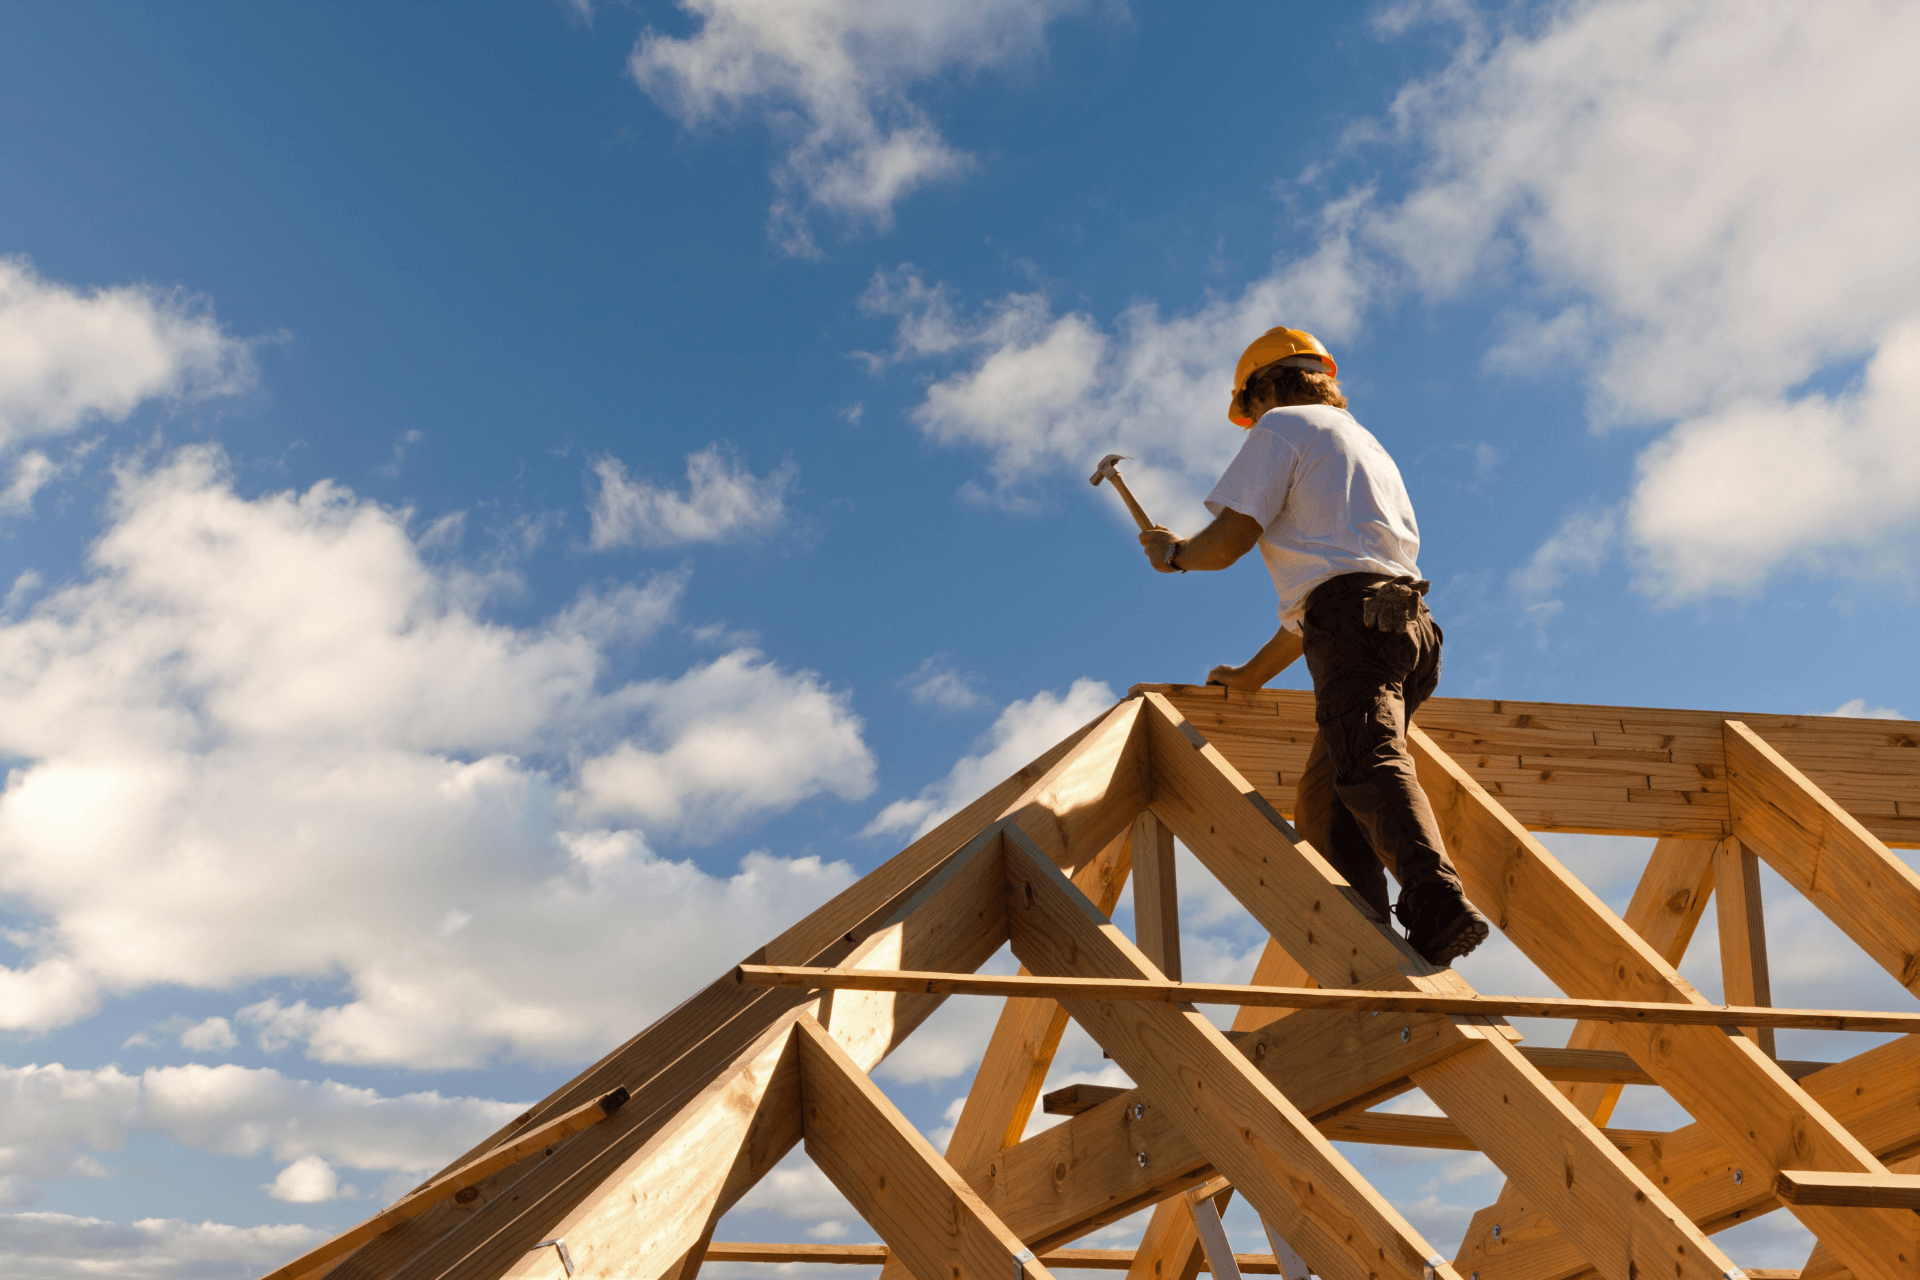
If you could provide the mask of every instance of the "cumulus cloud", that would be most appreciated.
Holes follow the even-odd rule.
[[[688,127],[763,115],[773,127],[782,153],[773,170],[776,197],[770,213],[770,233],[791,254],[817,253],[811,223],[817,213],[879,231],[891,227],[896,204],[924,185],[961,176],[976,166],[974,156],[951,145],[909,91],[950,72],[974,73],[1028,59],[1041,49],[1048,23],[1083,6],[1084,0],[930,0],[906,5],[876,5],[857,0],[680,0],[698,25],[691,35],[676,38],[648,28],[628,61],[631,76],[660,106]]]
[[[1117,699],[1106,683],[1081,677],[1062,696],[1043,690],[1030,698],[1009,704],[970,754],[957,761],[946,777],[922,790],[918,796],[897,800],[886,806],[864,829],[865,836],[908,832],[918,837],[1108,708]]]
[[[949,654],[941,653],[929,657],[901,682],[917,704],[947,711],[971,710],[988,705],[988,700],[974,687],[975,677],[954,667]]]
[[[328,1238],[328,1231],[297,1224],[242,1227],[210,1222],[192,1223],[177,1219],[147,1218],[125,1225],[59,1213],[32,1212],[0,1215],[0,1272],[43,1280],[98,1280],[101,1276],[131,1280],[207,1280],[210,1276],[238,1280],[258,1275]]]
[[[601,485],[590,502],[591,545],[597,549],[627,545],[663,546],[735,540],[779,527],[788,518],[784,499],[798,473],[790,459],[765,477],[756,477],[728,450],[716,443],[687,458],[688,487],[684,493],[644,478],[633,479],[619,460],[608,456],[593,465]]]
[[[1218,472],[1238,437],[1214,425],[1231,361],[1249,337],[1282,320],[1342,342],[1369,312],[1407,295],[1441,303],[1499,290],[1510,312],[1485,357],[1490,368],[1514,373],[1571,366],[1589,380],[1591,424],[1659,428],[1621,505],[1621,539],[1648,594],[1671,601],[1752,589],[1785,568],[1833,569],[1920,521],[1920,351],[1920,171],[1884,161],[1906,145],[1906,125],[1919,111],[1920,9],[1890,0],[1815,7],[1773,0],[1735,7],[1663,0],[1600,0],[1466,22],[1457,57],[1441,73],[1406,86],[1381,124],[1355,132],[1344,158],[1369,166],[1382,149],[1415,177],[1399,185],[1372,168],[1317,210],[1317,247],[1241,290],[1167,319],[1142,302],[1106,324],[1085,314],[1054,315],[1043,298],[1011,294],[970,317],[939,289],[908,278],[869,291],[870,305],[902,317],[893,354],[965,356],[971,367],[932,384],[916,416],[932,439],[984,449],[1002,486],[1041,467],[1081,469],[1110,448],[1132,453],[1148,510],[1179,509]],[[1564,529],[1515,585],[1581,567],[1565,557]],[[1815,155],[1825,182],[1782,158]]]
[[[1824,714],[1838,717],[1884,719],[1900,720],[1905,718],[1898,710],[1877,704],[1871,704],[1864,698],[1855,698]]]
[[[123,421],[140,403],[157,397],[194,398],[233,393],[246,387],[254,376],[249,347],[225,334],[202,301],[145,286],[123,286],[85,291],[41,277],[24,257],[0,257],[0,450],[34,437],[63,435],[91,420]],[[23,483],[17,469],[7,502]]]
[[[707,838],[810,795],[864,796],[874,767],[843,693],[749,651],[734,651],[674,678],[608,685],[605,644],[643,636],[671,614],[679,579],[590,595],[540,624],[513,628],[480,617],[484,583],[423,561],[404,516],[331,485],[247,499],[231,490],[216,452],[190,448],[157,468],[124,471],[87,578],[41,597],[23,617],[0,623],[0,750],[17,761],[0,796],[0,896],[23,922],[10,935],[24,957],[0,971],[0,1011],[8,1028],[39,1031],[85,1016],[106,996],[167,984],[222,989],[272,979],[315,979],[292,1004],[271,992],[235,1015],[245,1033],[331,1061],[454,1067],[505,1055],[549,1061],[579,1059],[649,1023],[668,1003],[852,879],[847,865],[749,852],[729,876],[661,856],[648,840],[683,832]],[[648,984],[580,985],[577,974],[610,966],[653,974]]]

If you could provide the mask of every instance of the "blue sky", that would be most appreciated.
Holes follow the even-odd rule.
[[[0,799],[0,1270],[25,1275],[249,1276],[367,1213],[1126,690],[1243,660],[1272,632],[1274,597],[1259,564],[1169,580],[1146,569],[1118,500],[1085,477],[1113,449],[1150,513],[1183,532],[1240,438],[1223,413],[1238,350],[1271,324],[1310,327],[1336,352],[1356,414],[1399,459],[1417,507],[1447,655],[1442,694],[1813,713],[1920,714],[1913,546],[1920,519],[1920,178],[1910,163],[1920,20],[1903,4],[1214,5],[525,0],[464,6],[15,3],[0,24],[0,747],[12,770]],[[1893,1001],[1876,972],[1829,964],[1827,926],[1771,884],[1782,1003]],[[1395,1159],[1354,1156],[1446,1248],[1499,1181],[1475,1159]],[[964,1089],[985,1011],[953,1009],[879,1078],[930,1133]],[[722,1228],[731,1238],[871,1238],[799,1163]],[[1189,876],[1190,974],[1241,978],[1260,940]],[[1554,845],[1618,906],[1645,843],[1563,838]],[[1800,1265],[1807,1239],[1780,1214],[1738,1237],[1747,1265]],[[1545,982],[1496,945],[1469,977],[1487,991]],[[1061,1074],[1111,1072],[1084,1037],[1070,1041]],[[1688,976],[1718,986],[1709,931]]]

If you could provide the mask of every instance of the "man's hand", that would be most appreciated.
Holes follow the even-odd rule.
[[[1174,558],[1181,541],[1166,528],[1157,525],[1139,534],[1139,540],[1152,567],[1158,572],[1171,573],[1179,571],[1168,562]]]
[[[1217,665],[1208,674],[1207,685],[1222,685],[1232,689],[1252,691],[1264,687],[1266,678],[1253,669],[1253,663],[1239,667],[1228,664]]]

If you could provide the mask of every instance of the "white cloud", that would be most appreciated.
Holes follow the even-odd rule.
[[[817,212],[880,231],[891,227],[895,205],[920,187],[964,174],[977,164],[971,155],[952,146],[908,91],[953,71],[971,73],[1028,59],[1041,49],[1048,23],[1083,6],[1082,0],[926,0],[904,5],[871,4],[860,0],[680,0],[699,27],[686,38],[645,31],[628,63],[631,76],[662,108],[690,127],[762,114],[775,130],[782,153],[772,172],[777,195],[770,214],[770,233],[792,254],[816,253],[810,223]]]
[[[580,805],[588,816],[628,818],[654,831],[707,833],[729,829],[749,818],[784,809],[823,791],[850,800],[864,798],[873,788],[874,762],[861,737],[862,721],[851,712],[845,695],[833,692],[810,673],[787,673],[752,650],[738,650],[674,680],[630,685],[617,696],[623,707],[648,716],[658,747],[623,741],[613,750],[585,761],[580,769]]]
[[[124,1225],[58,1213],[31,1212],[0,1215],[0,1273],[43,1280],[99,1280],[104,1277],[132,1280],[240,1280],[260,1274],[326,1239],[327,1230],[295,1224],[243,1227],[209,1222],[191,1223],[176,1219],[148,1218]]]
[[[1901,720],[1905,718],[1898,710],[1876,704],[1869,705],[1865,698],[1855,698],[1824,714],[1841,717],[1887,719]]]
[[[533,627],[493,625],[476,614],[487,580],[425,563],[399,514],[331,485],[245,500],[223,481],[217,452],[187,449],[159,469],[124,471],[88,578],[41,597],[24,618],[0,624],[0,750],[17,760],[0,795],[0,892],[24,923],[10,935],[26,956],[0,972],[0,1012],[9,1028],[44,1031],[90,1013],[105,996],[168,983],[221,990],[279,978],[322,982],[291,1005],[270,992],[239,1020],[325,1060],[453,1067],[501,1056],[570,1061],[605,1048],[853,878],[848,865],[749,852],[731,877],[657,855],[647,838],[685,831],[703,838],[810,795],[864,796],[874,767],[843,693],[742,650],[675,677],[603,688],[608,637],[642,635],[670,614],[678,579],[591,597]],[[609,967],[651,973],[647,984],[582,985],[579,974]]]
[[[336,1171],[322,1157],[305,1156],[284,1167],[265,1188],[273,1199],[294,1203],[320,1203],[339,1198],[342,1192]]]
[[[1373,172],[1320,208],[1317,248],[1243,289],[1170,319],[1139,303],[1105,327],[1086,315],[1054,316],[1041,299],[1011,295],[967,321],[938,288],[905,281],[869,293],[904,316],[895,354],[971,351],[972,367],[933,384],[915,416],[934,440],[984,448],[1003,487],[1042,470],[1083,469],[1109,449],[1137,455],[1136,485],[1149,512],[1173,527],[1200,518],[1191,501],[1218,472],[1239,436],[1217,422],[1231,361],[1249,338],[1274,323],[1301,324],[1337,342],[1352,334],[1364,312],[1410,293],[1434,303],[1498,295],[1508,309],[1485,359],[1492,368],[1517,372],[1571,363],[1589,378],[1593,424],[1668,427],[1641,459],[1621,528],[1646,592],[1670,600],[1750,590],[1783,568],[1840,568],[1920,521],[1920,286],[1920,169],[1894,163],[1920,110],[1920,8],[1890,0],[1816,6],[1770,0],[1737,6],[1665,0],[1600,0],[1496,18],[1446,5],[1426,9],[1463,22],[1459,54],[1442,72],[1401,90],[1385,128],[1357,129],[1345,155],[1367,162],[1382,143],[1415,180],[1398,195],[1378,189]]]
[[[1083,677],[1075,681],[1063,697],[1044,690],[1030,698],[1009,704],[977,745],[977,751],[958,760],[944,779],[925,788],[917,797],[900,799],[886,806],[864,830],[865,836],[911,832],[918,837],[1095,717],[1116,700],[1106,683]]]
[[[1152,518],[1175,529],[1207,519],[1201,500],[1245,438],[1225,417],[1235,359],[1248,341],[1283,320],[1334,341],[1351,333],[1359,317],[1343,280],[1329,275],[1317,257],[1253,284],[1234,296],[1216,296],[1190,314],[1164,319],[1149,302],[1128,307],[1108,333],[1082,312],[1056,316],[1041,294],[1008,294],[971,317],[958,312],[942,287],[927,285],[909,266],[876,276],[861,301],[867,311],[898,317],[894,351],[869,363],[924,356],[966,356],[969,366],[933,383],[912,416],[923,432],[938,443],[986,450],[1001,500],[1017,500],[1020,487],[1047,473],[1066,472],[1084,479],[1102,455],[1117,451],[1133,458],[1123,469],[1130,487]],[[1127,522],[1122,504],[1111,500],[1113,518]]]
[[[193,1052],[222,1052],[234,1048],[238,1042],[229,1022],[225,1017],[213,1016],[183,1030],[178,1038],[182,1047]]]
[[[0,493],[0,514],[20,514],[30,509],[34,497],[43,486],[58,473],[59,469],[41,450],[29,450],[15,460],[12,481]]]
[[[0,1174],[34,1177],[105,1172],[92,1153],[118,1153],[135,1134],[154,1133],[195,1149],[235,1157],[266,1155],[298,1171],[284,1174],[277,1199],[298,1199],[292,1192],[338,1186],[333,1166],[420,1174],[438,1167],[519,1114],[527,1104],[422,1092],[392,1097],[335,1082],[299,1080],[272,1069],[193,1065],[153,1068],[133,1076],[113,1066],[85,1070],[50,1064],[0,1068]]]
[[[1536,549],[1528,564],[1510,574],[1510,585],[1519,594],[1535,602],[1556,604],[1545,599],[1555,593],[1570,574],[1592,572],[1605,562],[1616,545],[1620,521],[1616,511],[1582,509],[1567,516],[1559,529]]]
[[[591,545],[597,549],[627,545],[663,546],[735,540],[777,528],[788,518],[784,499],[798,472],[790,460],[763,478],[754,476],[730,451],[715,443],[687,458],[688,489],[683,493],[643,478],[630,478],[623,463],[610,456],[593,465],[601,483],[590,504],[592,522]]]
[[[903,679],[902,683],[916,703],[947,711],[971,710],[987,705],[988,701],[974,686],[976,677],[971,673],[960,671],[952,665],[950,655],[942,653],[930,656],[912,673]]]
[[[124,420],[141,402],[158,397],[192,398],[235,393],[250,384],[253,372],[248,346],[225,335],[204,305],[183,295],[142,286],[123,286],[86,292],[42,278],[24,257],[0,257],[0,450],[30,438],[68,433],[91,419]],[[16,472],[13,489],[21,486],[21,473]]]

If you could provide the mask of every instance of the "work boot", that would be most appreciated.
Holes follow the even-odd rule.
[[[1490,926],[1486,918],[1476,910],[1458,886],[1437,878],[1418,882],[1403,889],[1394,912],[1407,932],[1409,945],[1432,965],[1447,966],[1455,959],[1469,954],[1489,936]]]

